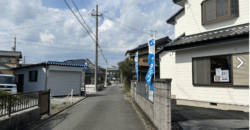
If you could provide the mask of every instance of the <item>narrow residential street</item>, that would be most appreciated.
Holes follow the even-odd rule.
[[[121,84],[116,84],[118,85],[113,85],[106,88],[104,90],[88,96],[88,98],[84,100],[75,106],[58,115],[54,117],[47,123],[39,128],[39,130],[51,130],[49,129],[58,130],[82,130],[80,129],[89,130],[142,130],[144,129],[139,118],[135,112],[133,108],[129,102],[125,100],[125,95],[121,91]]]

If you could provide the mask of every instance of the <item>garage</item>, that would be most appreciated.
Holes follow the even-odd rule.
[[[48,89],[51,89],[51,92],[52,96],[57,95],[55,96],[64,95],[68,95],[71,91],[73,88],[73,93],[74,95],[78,95],[80,94],[81,76],[81,72],[77,72],[63,71],[55,71],[51,70],[53,71],[49,71],[48,79],[48,83],[47,85]]]
[[[18,79],[17,84],[21,84],[23,92],[31,92],[50,89],[51,91],[52,96],[63,96],[68,95],[70,94],[72,89],[73,89],[73,94],[76,95],[80,95],[81,93],[81,88],[83,83],[84,85],[84,80],[80,80],[85,78],[85,71],[87,70],[87,66],[83,63],[70,62],[66,62],[48,61],[47,63],[43,63],[28,65],[22,66],[15,69],[15,76],[18,77],[22,77],[20,81]]]

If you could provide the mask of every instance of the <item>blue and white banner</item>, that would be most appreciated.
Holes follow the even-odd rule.
[[[138,52],[136,52],[135,57],[135,69],[136,75],[135,76],[138,80]]]
[[[148,48],[149,52],[148,59],[149,69],[147,73],[145,78],[146,82],[146,83],[149,87],[149,100],[153,102],[153,89],[154,85],[151,83],[153,74],[154,74],[155,68],[155,38],[152,38],[148,39],[148,44],[149,50]]]
[[[154,64],[155,60],[155,40],[154,38],[150,38],[149,40],[148,38],[148,42],[149,52],[148,59],[149,69],[147,73],[145,78],[146,82],[147,85],[150,86],[151,86],[151,82],[152,76],[154,73],[155,62]]]

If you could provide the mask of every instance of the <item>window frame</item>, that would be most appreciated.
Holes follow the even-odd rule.
[[[29,82],[37,82],[38,76],[38,71],[36,70],[32,70],[30,71],[29,72]],[[37,73],[35,75],[35,80],[31,80],[31,73],[33,72]]]
[[[230,74],[231,79],[231,83],[222,82],[214,83],[210,82],[210,84],[198,84],[194,83],[194,59],[203,58],[208,58],[209,56],[210,60],[210,78],[211,76],[211,57],[222,56],[230,56],[232,57],[232,54],[225,54],[221,55],[216,55],[206,56],[196,57],[192,57],[192,85],[195,86],[216,86],[227,87],[231,87],[236,86],[238,85],[233,85],[233,65],[232,65],[233,63],[231,58],[230,64],[231,62],[231,69],[230,67],[231,71],[231,76]],[[242,87],[241,85],[240,87]]]
[[[201,19],[202,25],[204,25],[218,21],[226,19],[231,18],[239,17],[239,0],[237,0],[238,3],[237,4],[238,8],[237,6],[237,13],[238,13],[237,15],[233,14],[232,13],[232,5],[231,7],[232,0],[228,0],[228,15],[223,16],[219,16],[218,18],[217,13],[217,0],[215,0],[215,19],[211,20],[206,20],[206,11],[205,13],[206,6],[205,6],[207,1],[211,1],[209,0],[203,0],[201,4]]]

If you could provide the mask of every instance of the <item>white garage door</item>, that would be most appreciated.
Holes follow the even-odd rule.
[[[71,92],[71,89],[73,89],[73,94],[80,94],[80,85],[81,81],[80,76],[81,78],[81,74],[80,72],[76,72],[60,71],[49,71],[48,82],[48,84],[47,88],[52,90],[51,91],[52,96],[67,95]]]

